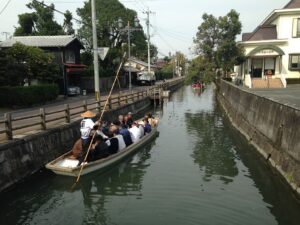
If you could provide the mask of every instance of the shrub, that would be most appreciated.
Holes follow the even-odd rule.
[[[25,87],[21,86],[15,87],[4,86],[6,87],[0,87],[0,106],[10,107],[13,106],[30,106],[35,104],[44,103],[53,100],[57,98],[59,92],[58,87],[56,84],[41,84],[43,85],[38,85]]]
[[[173,73],[166,72],[160,71],[159,71],[155,73],[157,81],[158,80],[169,79],[173,78]]]

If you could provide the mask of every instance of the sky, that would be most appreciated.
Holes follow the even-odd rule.
[[[197,28],[201,23],[203,13],[213,14],[215,16],[222,16],[227,14],[231,9],[235,9],[240,14],[240,18],[243,27],[241,32],[251,32],[275,9],[283,8],[290,0],[252,0],[248,1],[244,0],[120,0],[126,7],[136,10],[142,26],[146,29],[145,21],[146,15],[142,12],[148,9],[154,13],[150,15],[151,31],[151,42],[155,44],[158,48],[160,58],[170,54],[174,54],[177,50],[183,52],[188,58],[194,58],[193,49],[193,38],[196,34]],[[31,0],[0,0],[0,40],[6,40],[6,35],[2,32],[8,32],[11,36],[14,31],[14,27],[17,26],[18,19],[18,15],[25,12],[31,12],[25,5]],[[76,13],[76,9],[83,6],[84,0],[43,0],[47,4],[54,3],[56,8],[61,11],[70,10],[75,18],[79,19]],[[63,17],[56,12],[55,19],[62,24]],[[241,38],[239,35],[238,40]]]

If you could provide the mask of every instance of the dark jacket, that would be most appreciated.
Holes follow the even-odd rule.
[[[99,159],[108,157],[110,155],[109,153],[109,149],[108,145],[104,142],[102,142],[96,145],[94,150],[92,152],[91,156],[91,160],[94,161]]]
[[[126,145],[126,147],[132,144],[133,143],[131,137],[129,130],[125,128],[121,128],[119,131],[119,135],[120,133],[123,137],[124,141]]]
[[[114,154],[118,152],[119,146],[118,139],[114,137],[108,140],[110,141],[110,146],[108,148],[109,154]]]
[[[150,124],[146,124],[144,127],[144,132],[146,133],[150,133],[152,129]]]

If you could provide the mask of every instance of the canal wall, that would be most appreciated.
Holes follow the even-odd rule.
[[[240,88],[231,83],[224,81],[217,84],[217,99],[227,114],[232,123],[256,148],[285,179],[296,192],[300,195],[300,110],[271,100],[255,94],[251,93],[246,90]]]
[[[56,128],[50,129],[31,135],[25,137],[21,139],[16,139],[7,143],[0,145],[0,192],[10,187],[14,184],[29,176],[43,168],[45,164],[51,161],[60,155],[70,150],[75,142],[80,136],[80,120]],[[115,119],[120,114],[125,114],[129,112],[137,113],[147,108],[151,105],[151,101],[149,97],[143,99],[130,104],[124,105],[117,109],[108,111],[104,115],[104,119],[109,120]]]

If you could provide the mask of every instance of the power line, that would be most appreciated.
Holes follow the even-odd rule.
[[[4,7],[3,8],[0,12],[0,16],[2,14],[7,7],[11,1],[12,0],[8,0]]]
[[[38,3],[43,6],[50,9],[50,10],[54,11],[63,15],[65,15],[65,13],[54,8],[44,3],[37,0],[33,0],[33,1]],[[84,24],[88,26],[92,26],[89,24],[87,24],[80,20],[73,17],[72,16],[72,20],[74,20],[81,24]]]

